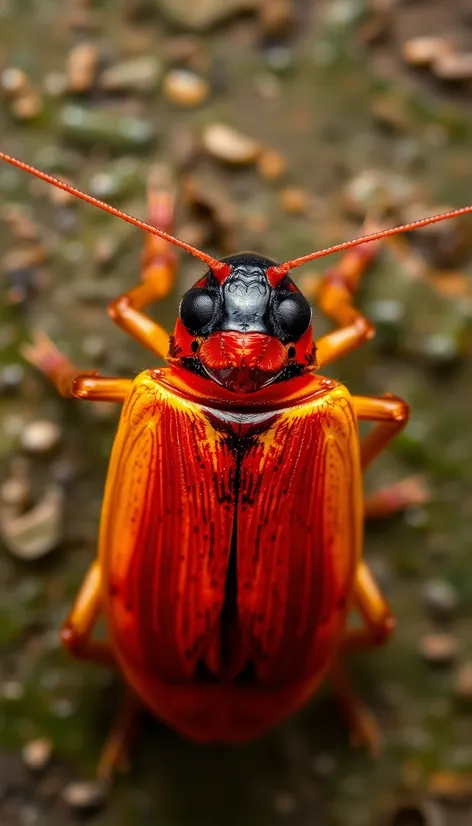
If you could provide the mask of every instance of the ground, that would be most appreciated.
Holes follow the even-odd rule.
[[[144,218],[146,177],[156,160],[169,166],[182,188],[176,232],[215,255],[250,247],[281,261],[359,234],[365,214],[388,206],[390,224],[472,202],[470,82],[442,84],[428,70],[414,71],[402,61],[402,43],[411,36],[467,30],[466,3],[425,3],[401,2],[386,20],[354,0],[295,5],[296,26],[289,39],[263,38],[263,23],[250,11],[189,37],[176,23],[184,2],[176,2],[170,21],[167,2],[0,2],[1,148],[69,180]],[[412,406],[412,423],[368,475],[368,488],[412,474],[421,475],[431,490],[431,501],[386,524],[367,527],[366,553],[398,617],[398,631],[383,650],[352,660],[354,682],[378,716],[386,743],[377,762],[349,748],[346,730],[327,688],[298,716],[256,744],[235,748],[202,748],[186,743],[156,721],[142,727],[130,777],[118,780],[105,807],[93,819],[97,826],[125,826],[138,822],[168,826],[363,826],[388,822],[401,826],[429,823],[465,824],[472,771],[471,698],[458,697],[458,675],[471,660],[472,388],[470,224],[455,224],[381,251],[358,300],[380,329],[376,340],[329,370],[356,393],[397,393]],[[1,514],[0,603],[1,680],[0,721],[0,822],[66,825],[72,818],[60,795],[67,780],[90,777],[117,699],[117,682],[98,668],[71,662],[59,646],[57,631],[94,553],[106,466],[117,415],[113,408],[61,401],[22,361],[18,350],[33,328],[41,327],[84,368],[99,367],[104,374],[132,375],[151,364],[149,355],[119,332],[106,315],[105,303],[138,280],[141,233],[86,206],[54,201],[47,188],[18,171],[0,168],[0,244],[2,259],[0,457],[2,478],[26,477],[34,505],[55,482],[67,496],[37,520],[32,535],[14,537],[3,505]],[[149,90],[113,95],[94,80],[82,94],[63,89],[68,56],[83,41],[100,53],[101,69],[125,59],[151,58]],[[267,182],[252,164],[225,167],[198,146],[199,135],[212,122],[224,122],[283,155],[288,168],[285,178]],[[183,108],[181,98],[167,99],[161,78],[171,64],[188,65],[208,83],[209,96],[198,108]],[[38,736],[52,740],[55,763],[38,779],[22,767],[20,748]],[[198,276],[199,264],[184,257],[177,289],[154,313],[171,329],[180,295]],[[36,419],[58,424],[58,445],[29,454],[24,443],[25,426]],[[37,119],[26,118],[5,72],[15,66],[30,77],[29,104],[39,106]],[[450,776],[455,806],[422,815],[417,805],[437,805],[439,773]],[[73,106],[108,114],[111,120],[81,124]],[[444,664],[433,668],[431,646],[446,633]],[[41,542],[56,549],[37,561],[18,558]],[[26,217],[39,234],[39,241],[25,239]],[[120,116],[138,118],[124,136]],[[388,821],[381,820],[404,803],[412,806]],[[198,211],[188,202],[191,187],[198,189]],[[328,326],[315,309],[314,324],[318,333]],[[60,540],[54,538],[57,507],[60,511]],[[467,800],[458,806],[459,785]]]

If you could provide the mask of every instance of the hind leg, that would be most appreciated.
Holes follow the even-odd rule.
[[[347,629],[341,647],[342,654],[377,647],[385,643],[395,627],[395,619],[370,570],[365,562],[360,562],[356,576],[353,602],[362,619],[362,625],[358,628]],[[372,756],[377,756],[380,750],[382,741],[381,732],[373,716],[356,693],[339,658],[334,664],[330,677],[337,698],[350,726],[352,743],[356,745],[364,745]]]
[[[331,670],[329,677],[334,693],[350,730],[350,741],[353,746],[364,746],[370,755],[374,757],[379,755],[382,744],[382,735],[375,718],[356,693],[342,662],[337,660]]]
[[[92,636],[102,609],[101,600],[101,575],[98,561],[94,561],[88,571],[77,596],[73,607],[62,628],[61,637],[63,643],[74,657],[89,662],[93,662],[116,668],[116,661],[111,647],[106,640],[94,640]],[[128,754],[132,737],[134,733],[136,720],[140,710],[140,704],[130,690],[126,689],[123,707],[105,743],[98,765],[97,773],[99,778],[107,780],[111,778],[115,770],[126,771],[129,765]]]

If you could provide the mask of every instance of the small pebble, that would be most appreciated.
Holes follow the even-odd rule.
[[[350,212],[364,216],[366,212],[380,206],[384,209],[391,208],[396,208],[409,203],[415,195],[415,185],[410,176],[383,171],[373,168],[367,168],[351,179],[344,192],[344,200],[345,208]]]
[[[167,19],[183,28],[198,32],[203,32],[221,23],[225,20],[235,15],[250,11],[256,11],[259,6],[259,0],[210,0],[199,0],[199,2],[189,2],[189,0],[154,0],[160,11]]]
[[[43,106],[42,105],[42,100],[38,92],[30,88],[20,95],[16,97],[12,104],[12,112],[17,119],[22,121],[27,120],[34,120],[41,114]]]
[[[14,97],[24,93],[29,87],[29,79],[25,72],[15,67],[8,67],[1,72],[1,87],[6,93]]]
[[[60,98],[65,94],[68,88],[68,79],[65,72],[50,72],[45,77],[43,83],[43,88],[47,95],[54,98]]]
[[[430,778],[429,785],[429,792],[431,796],[439,800],[449,803],[454,804],[466,802],[470,803],[472,799],[472,774],[453,772],[438,772]]]
[[[293,68],[293,51],[288,46],[282,45],[277,45],[267,49],[266,49],[265,54],[266,64],[271,71],[280,75],[285,75]]]
[[[62,793],[62,797],[65,802],[71,809],[82,813],[87,812],[101,808],[105,804],[108,794],[108,784],[97,780],[95,781],[79,781],[68,784],[64,789]]]
[[[21,364],[11,364],[5,366],[0,372],[0,394],[4,394],[16,392],[20,387],[24,377],[24,370]]]
[[[190,65],[195,68],[195,64],[200,62],[203,53],[205,55],[204,46],[204,42],[201,38],[194,35],[182,35],[167,40],[165,44],[165,54],[166,62],[173,65],[177,64],[181,66],[184,64],[188,66]]]
[[[472,53],[453,53],[441,55],[436,59],[432,65],[432,72],[439,78],[443,80],[455,82],[468,80],[472,79]]]
[[[295,21],[295,5],[294,0],[262,0],[259,12],[259,22],[263,35],[270,37],[283,38],[289,34]]]
[[[61,437],[61,430],[58,424],[47,420],[35,420],[27,425],[22,434],[21,443],[23,449],[30,453],[37,454],[41,454],[48,453],[59,444]]]
[[[83,93],[89,91],[94,84],[97,73],[99,62],[99,54],[95,45],[91,43],[81,43],[74,47],[70,52],[67,59],[66,70],[69,90],[76,93]]]
[[[421,67],[425,67],[444,56],[452,53],[453,49],[452,43],[441,37],[429,36],[420,36],[411,38],[404,43],[402,53],[405,62],[412,66]]]
[[[404,99],[399,95],[388,93],[375,96],[372,102],[372,112],[373,116],[378,123],[384,127],[399,134],[410,134],[412,127],[412,122],[410,110]]]
[[[458,647],[456,638],[450,634],[444,633],[429,633],[422,637],[419,644],[419,651],[426,661],[432,665],[438,665],[443,666],[450,665],[455,658],[457,654]]]
[[[294,797],[291,793],[284,791],[280,791],[275,795],[274,802],[274,808],[277,813],[283,817],[287,817],[293,814],[296,808],[296,802]]]
[[[146,93],[151,92],[157,87],[161,74],[161,64],[158,58],[152,55],[143,55],[134,59],[120,62],[104,70],[101,75],[99,81],[100,87],[109,92],[141,92]]]
[[[303,214],[308,210],[309,204],[309,196],[307,192],[300,188],[291,187],[285,188],[279,193],[279,202],[284,211],[290,214]]]
[[[203,145],[207,152],[218,160],[229,164],[242,165],[254,163],[258,158],[262,150],[261,145],[256,141],[240,133],[231,127],[220,123],[215,123],[208,126],[204,131],[202,137]]]
[[[287,171],[287,163],[282,153],[275,150],[264,150],[261,154],[258,161],[258,170],[260,177],[267,181],[277,181],[285,175]]]
[[[458,598],[456,590],[451,584],[444,580],[437,579],[428,581],[423,588],[423,598],[427,609],[433,617],[439,620],[448,620],[452,618],[457,611],[458,605]]]
[[[32,560],[39,559],[57,548],[62,538],[63,514],[65,496],[62,486],[55,484],[50,484],[46,489],[40,501],[33,507],[24,513],[12,513],[10,508],[0,509],[0,536],[5,546],[13,556],[25,560]]]
[[[178,106],[192,108],[200,105],[209,97],[209,87],[207,82],[196,74],[185,69],[171,69],[166,74],[163,81],[163,90],[167,99]]]
[[[268,71],[258,74],[254,79],[254,85],[257,92],[262,99],[270,102],[279,100],[281,93],[281,82],[272,72]]]
[[[38,738],[25,744],[22,750],[22,757],[25,764],[31,771],[38,772],[44,770],[49,763],[52,757],[53,750],[51,741],[45,738]]]
[[[4,481],[0,488],[0,499],[2,504],[20,510],[26,503],[28,499],[30,487],[27,480],[25,478],[12,476]]]
[[[63,137],[77,145],[89,147],[98,146],[121,152],[148,148],[155,141],[156,133],[154,125],[141,118],[104,111],[95,110],[75,105],[68,104],[63,107],[59,114],[59,122]]]
[[[469,702],[472,701],[472,662],[466,662],[460,666],[457,676],[455,687],[456,695],[461,699]]]

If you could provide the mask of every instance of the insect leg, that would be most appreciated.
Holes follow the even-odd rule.
[[[382,736],[376,720],[354,690],[349,677],[342,663],[337,660],[328,676],[342,711],[348,723],[351,734],[351,741],[354,746],[364,745],[372,756],[378,756],[382,743]]]
[[[423,476],[411,476],[382,489],[371,493],[366,498],[364,504],[364,515],[366,519],[379,519],[389,517],[401,512],[410,507],[421,505],[429,501],[429,491]]]
[[[98,559],[91,564],[72,609],[62,628],[61,637],[63,643],[74,657],[110,667],[117,667],[111,646],[104,640],[92,640],[91,636],[95,627],[101,611],[101,575]],[[99,778],[106,780],[110,779],[114,770],[124,771],[128,769],[128,753],[132,736],[134,732],[136,719],[140,709],[140,703],[130,690],[126,689],[122,709],[105,743],[99,762],[97,771]]]
[[[88,372],[77,369],[56,347],[46,334],[42,332],[38,332],[33,335],[32,344],[25,344],[21,352],[25,359],[35,366],[54,383],[60,394],[66,397],[74,397],[97,401],[123,402],[130,388],[132,380],[124,378],[100,377],[97,372]]]
[[[381,592],[369,568],[365,562],[360,562],[357,570],[354,591],[354,606],[362,617],[363,623],[361,627],[347,629],[342,645],[343,650],[349,652],[370,648],[382,645],[394,630],[395,620],[388,604]]]
[[[361,463],[364,470],[399,432],[406,426],[409,416],[409,409],[404,401],[391,395],[387,395],[379,398],[373,397],[354,397],[354,405],[358,419],[379,422],[372,431],[361,443]],[[429,492],[423,478],[419,476],[412,476],[381,490],[370,494],[365,501],[365,517],[371,519],[388,517],[402,511],[408,507],[421,505],[429,500]]]
[[[358,246],[347,251],[336,266],[327,271],[317,289],[310,294],[309,284],[304,290],[308,297],[315,297],[318,305],[326,315],[336,323],[338,329],[324,336],[316,342],[316,354],[318,367],[320,368],[355,349],[373,336],[375,331],[373,326],[353,304],[354,297],[365,269],[375,256],[377,244],[373,243]]]
[[[409,407],[403,400],[390,394],[380,397],[353,396],[353,402],[355,411],[358,419],[372,421],[378,423],[366,437],[361,441],[361,465],[364,470],[400,431],[406,426],[409,418]]]
[[[341,646],[343,653],[368,649],[383,644],[394,629],[395,620],[385,599],[381,593],[369,568],[365,562],[360,562],[357,570],[354,591],[354,605],[362,616],[363,624],[360,628],[352,628],[347,630]],[[377,755],[381,744],[381,735],[375,720],[354,691],[343,665],[338,658],[330,674],[330,679],[337,697],[350,725],[354,744],[364,744],[372,755]]]
[[[97,776],[103,780],[110,780],[115,770],[125,772],[129,770],[129,761],[128,756],[132,739],[135,732],[137,718],[141,710],[141,706],[138,700],[130,690],[126,689],[120,713],[108,736],[103,748],[97,769]]]
[[[143,308],[169,294],[174,284],[177,265],[177,260],[173,247],[168,241],[156,236],[148,235],[146,239],[141,272],[141,284],[122,295],[109,305],[109,313],[112,319],[127,333],[145,347],[164,359],[169,348],[169,333],[160,325],[141,312]],[[148,192],[149,223],[167,232],[172,229],[174,209],[174,193],[168,188],[161,172],[151,176]]]
[[[91,636],[101,611],[101,576],[99,564],[96,559],[87,572],[72,609],[61,630],[61,639],[72,655],[78,658],[112,667],[115,665],[115,660],[109,644],[105,641],[99,640],[92,640]]]

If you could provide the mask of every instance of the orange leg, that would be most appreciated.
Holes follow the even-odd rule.
[[[341,647],[343,653],[368,649],[383,644],[391,634],[395,626],[395,621],[387,602],[381,593],[370,570],[365,562],[361,561],[358,566],[354,588],[353,603],[363,621],[361,627],[347,629]],[[391,396],[381,398],[369,397],[353,397],[354,407],[358,418],[378,422],[370,433],[361,443],[361,463],[364,470],[407,423],[409,414],[408,406],[401,399]],[[375,720],[356,694],[352,686],[341,662],[337,660],[334,665],[330,677],[335,692],[351,727],[353,742],[364,744],[372,755],[378,754],[381,744],[381,735]],[[388,499],[385,491],[367,500],[366,510],[375,513],[375,507],[385,512]],[[404,504],[407,493],[410,497],[413,491],[403,490],[403,497],[397,497],[395,510],[400,501]]]
[[[382,743],[382,739],[379,727],[374,717],[358,696],[353,688],[349,677],[342,663],[338,659],[332,668],[329,677],[334,692],[350,730],[350,737],[352,746],[364,746],[372,757],[378,756]]]
[[[422,505],[429,501],[429,490],[424,477],[418,475],[409,477],[380,490],[372,493],[367,496],[364,503],[364,515],[366,519],[380,519],[389,517],[401,512],[410,507]]]
[[[353,396],[353,402],[355,411],[358,419],[372,421],[378,423],[361,443],[361,465],[364,470],[400,431],[406,426],[409,418],[409,407],[403,400],[390,394],[380,397],[373,397]]]
[[[381,592],[367,564],[361,561],[357,569],[354,593],[354,606],[362,617],[363,625],[359,628],[347,629],[342,645],[343,650],[347,652],[362,650],[384,644],[394,629],[395,621],[388,604]]]
[[[61,640],[75,658],[116,668],[116,661],[109,643],[104,640],[95,640],[91,638],[101,611],[101,577],[99,563],[96,559],[92,564],[86,575],[71,612],[62,627]],[[105,743],[99,762],[97,772],[99,778],[109,780],[115,770],[126,771],[129,765],[128,754],[131,739],[135,729],[135,724],[140,708],[139,702],[127,688],[122,710]]]
[[[121,711],[105,742],[97,769],[98,778],[109,781],[116,770],[123,772],[129,771],[129,753],[136,727],[136,723],[141,709],[141,705],[135,696],[130,690],[126,689]]]
[[[100,640],[92,640],[91,636],[96,625],[101,611],[101,576],[99,563],[96,559],[92,564],[87,573],[77,596],[76,600],[70,613],[63,625],[61,632],[61,640],[64,645],[74,657],[97,663],[111,667],[115,666],[115,659],[108,642]]]
[[[342,646],[343,653],[368,649],[383,644],[394,630],[395,620],[385,599],[382,595],[369,568],[365,562],[360,562],[357,571],[354,592],[354,606],[360,614],[364,624],[359,628],[353,628],[346,631]],[[364,745],[373,756],[378,755],[381,745],[381,734],[375,719],[356,694],[342,664],[338,658],[333,668],[330,677],[334,690],[350,726],[353,745]]]
[[[318,367],[321,368],[355,349],[373,336],[375,332],[374,327],[354,305],[353,300],[363,274],[376,253],[377,244],[373,243],[358,246],[347,251],[337,265],[326,273],[316,291],[317,303],[324,313],[336,323],[339,328],[324,336],[316,342],[316,355]]]
[[[32,344],[25,344],[21,352],[25,359],[35,366],[54,383],[60,394],[66,397],[74,397],[96,401],[123,402],[127,395],[132,384],[130,379],[122,378],[100,377],[96,371],[85,372],[78,370],[56,347],[45,333],[37,332],[32,337]]]
[[[109,313],[112,319],[127,333],[155,354],[164,359],[167,355],[169,344],[169,333],[161,326],[140,311],[148,305],[165,297],[173,287],[176,271],[176,257],[173,247],[163,239],[148,234],[142,263],[141,284],[113,301],[109,306]],[[166,185],[161,171],[151,177],[148,193],[149,222],[168,233],[172,230],[174,207],[174,194]]]

